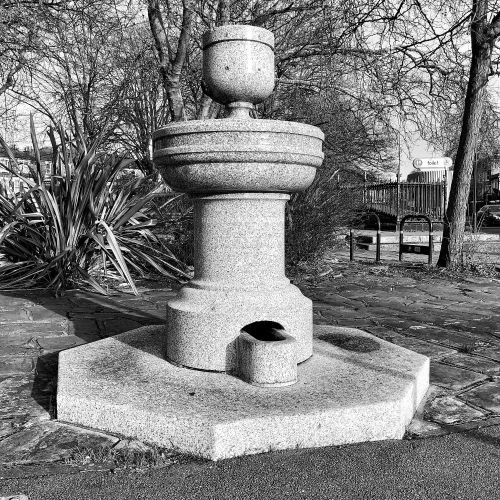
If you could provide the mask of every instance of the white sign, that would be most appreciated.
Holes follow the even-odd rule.
[[[452,159],[448,157],[443,157],[439,158],[417,158],[413,160],[413,167],[419,170],[442,170],[450,168],[452,165]]]

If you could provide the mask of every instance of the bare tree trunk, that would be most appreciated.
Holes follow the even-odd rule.
[[[487,23],[488,5],[488,0],[473,0],[471,28],[471,35],[472,57],[464,109],[460,139],[454,166],[454,171],[444,226],[442,246],[437,265],[443,267],[457,263],[462,254],[467,206],[474,161],[474,157],[478,141],[480,126],[494,43],[500,32],[500,12],[496,15],[491,23]]]
[[[231,13],[231,8],[229,0],[220,0],[218,5],[217,16],[217,25],[220,26],[225,25],[230,23]]]
[[[221,108],[219,104],[212,100],[213,99],[204,93],[201,99],[201,103],[198,114],[198,119],[213,119],[217,118]],[[231,8],[229,0],[219,0],[217,11],[216,26],[222,26],[230,23],[231,15]]]
[[[173,55],[168,39],[167,32],[162,17],[159,4],[159,0],[148,0],[148,16],[150,27],[152,33],[159,62],[159,69],[165,92],[168,98],[171,121],[178,121],[186,120],[185,109],[181,91],[180,79],[187,52],[191,31],[193,9],[191,4],[193,0],[183,0],[183,21],[175,55]]]

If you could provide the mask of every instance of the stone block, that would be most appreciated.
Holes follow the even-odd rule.
[[[497,379],[490,382],[488,382],[461,394],[461,398],[468,402],[492,412],[496,414],[500,414],[500,380]]]
[[[436,362],[431,364],[431,381],[432,383],[441,387],[453,390],[462,390],[478,382],[487,378],[487,376],[471,371]]]
[[[259,322],[251,325],[241,332],[237,340],[238,376],[250,384],[262,387],[280,387],[294,384],[297,380],[296,340],[281,329],[275,328],[271,322]]]
[[[163,326],[150,326],[59,353],[58,419],[126,436],[214,460],[275,450],[325,446],[367,441],[402,438],[405,430],[428,387],[429,359],[358,330],[332,327],[317,327],[317,334],[331,341],[315,340],[313,357],[297,366],[298,378],[297,384],[280,388],[256,387],[228,374],[192,370],[173,365],[163,359]]]

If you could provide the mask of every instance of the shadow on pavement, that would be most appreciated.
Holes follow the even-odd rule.
[[[26,350],[26,355],[31,355],[36,363],[32,369],[33,379],[31,397],[55,419],[56,413],[55,405],[58,368],[58,353],[63,350],[116,335],[143,326],[164,324],[164,308],[158,309],[153,301],[148,302],[145,298],[123,293],[110,296],[105,296],[81,290],[70,291],[61,297],[55,297],[48,291],[40,290],[4,291],[0,293],[1,300],[12,310],[11,314],[18,314],[20,319],[4,325],[9,338]],[[164,303],[167,297],[160,297],[160,303]]]

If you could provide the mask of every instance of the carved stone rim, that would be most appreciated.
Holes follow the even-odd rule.
[[[257,43],[261,43],[268,46],[274,51],[274,34],[268,30],[260,27],[249,25],[224,25],[207,32],[203,35],[202,42],[203,50],[205,50],[217,43],[235,41],[247,41]]]
[[[278,133],[302,135],[319,139],[323,141],[325,136],[321,129],[315,126],[298,122],[271,120],[222,120],[196,120],[180,122],[172,122],[157,130],[153,134],[153,141],[166,136],[179,134],[214,133],[221,132]]]

